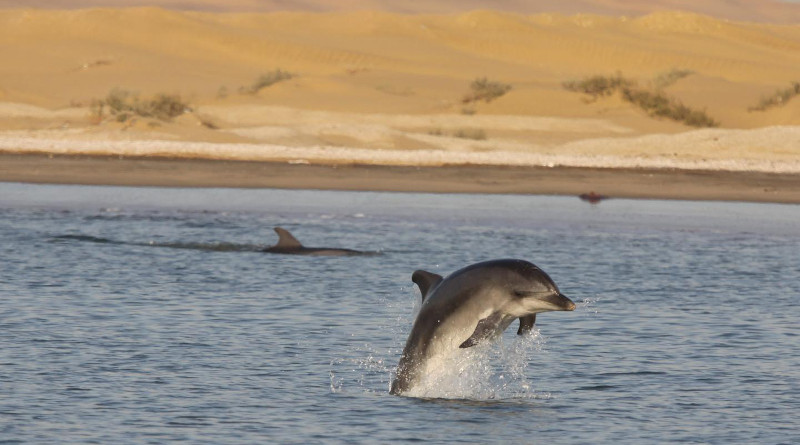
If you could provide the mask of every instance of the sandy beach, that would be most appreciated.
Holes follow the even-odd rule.
[[[0,180],[16,182],[136,186],[270,188],[406,192],[574,195],[593,192],[615,198],[714,200],[786,203],[800,203],[800,178],[797,174],[660,169],[629,169],[545,167],[462,166],[414,167],[345,164],[333,165],[316,165],[267,162],[161,158],[140,158],[46,155],[16,155],[0,154]]]
[[[796,99],[800,50],[800,6],[776,2],[741,2],[735,8],[719,0],[688,10],[675,10],[671,2],[498,2],[496,10],[476,10],[474,3],[441,1],[400,8],[379,0],[336,4],[320,0],[305,2],[302,10],[287,11],[281,2],[231,2],[224,7],[214,2],[131,1],[110,9],[106,1],[74,1],[55,9],[29,9],[43,5],[7,1],[0,10],[0,180],[100,184],[311,188],[408,191],[575,194],[593,191],[619,197],[797,202],[800,167],[800,99]],[[599,93],[566,87],[593,78],[621,85]],[[491,95],[474,87],[481,82],[495,89]]]

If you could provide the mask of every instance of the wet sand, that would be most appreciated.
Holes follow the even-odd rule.
[[[317,165],[264,162],[187,159],[17,154],[0,154],[0,181],[11,182],[133,186],[271,188],[446,193],[488,193],[570,195],[592,192],[618,198],[740,201],[786,203],[800,203],[800,175],[792,174],[695,170],[586,168],[562,167],[513,167],[468,165],[433,167],[404,167],[361,165]]]

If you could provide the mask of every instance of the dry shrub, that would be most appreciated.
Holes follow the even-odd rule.
[[[462,102],[466,104],[468,103],[482,101],[489,102],[504,95],[512,88],[510,84],[490,80],[485,77],[474,79],[474,81],[470,84],[470,92],[463,97]]]
[[[792,82],[790,87],[778,90],[773,94],[771,96],[763,97],[762,98],[757,105],[748,108],[749,111],[764,111],[770,108],[784,105],[797,95],[800,95],[800,82]]]
[[[653,84],[662,86],[653,90],[637,87],[635,81],[625,78],[619,73],[613,76],[592,76],[582,80],[565,82],[561,85],[568,90],[587,94],[596,99],[603,96],[608,96],[620,92],[622,99],[641,108],[651,116],[668,118],[695,127],[717,127],[719,123],[706,114],[705,110],[696,110],[689,107],[680,102],[665,95],[661,90],[664,86],[692,73],[687,70],[673,70],[656,78]]]
[[[471,128],[462,128],[456,130],[453,134],[454,137],[467,139],[478,140],[486,140],[487,138],[485,131],[483,129]]]
[[[279,68],[267,73],[260,75],[251,86],[239,88],[241,93],[248,94],[257,94],[261,89],[266,88],[277,83],[294,78],[296,74],[283,70]]]
[[[582,80],[562,82],[562,86],[567,90],[587,94],[596,98],[603,96],[609,96],[623,88],[628,88],[635,85],[634,81],[622,77],[621,72],[611,76],[595,75]]]
[[[676,100],[670,98],[660,92],[652,92],[647,90],[626,88],[622,90],[622,97],[627,101],[639,107],[652,116],[663,117],[668,118],[695,127],[716,127],[720,124],[706,114],[705,110],[696,110],[691,108]]]
[[[119,88],[115,88],[107,95],[105,99],[92,101],[91,110],[92,115],[99,117],[101,121],[106,109],[119,122],[124,122],[134,116],[158,119],[164,121],[169,121],[189,110],[189,104],[178,95],[159,93],[148,99],[141,99],[137,93]]]
[[[675,68],[671,70],[663,73],[662,73],[655,77],[652,83],[655,89],[662,89],[667,87],[673,84],[679,80],[689,76],[689,75],[694,74],[694,71],[686,69],[679,69]]]

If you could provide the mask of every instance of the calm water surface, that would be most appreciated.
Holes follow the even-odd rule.
[[[0,443],[379,443],[413,441],[431,443],[800,443],[800,205],[613,200],[592,206],[570,197],[402,194],[259,190],[129,188],[0,184]],[[419,399],[388,395],[389,384],[420,298],[409,278],[418,267],[445,275],[472,262],[511,257],[530,260],[546,271],[578,305],[576,312],[540,314],[535,334],[518,339],[515,324],[501,341],[473,352],[466,364]],[[379,256],[326,258],[271,255],[256,251],[277,241],[271,227],[279,225],[291,230],[305,245],[381,251]]]

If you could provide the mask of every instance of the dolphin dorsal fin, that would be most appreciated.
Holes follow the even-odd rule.
[[[302,244],[288,231],[280,227],[275,227],[274,230],[278,235],[279,237],[278,243],[272,247],[291,248],[297,248],[302,247]]]
[[[422,296],[422,302],[428,296],[429,292],[439,284],[444,278],[440,275],[422,270],[416,270],[412,275],[412,280],[420,289]]]

